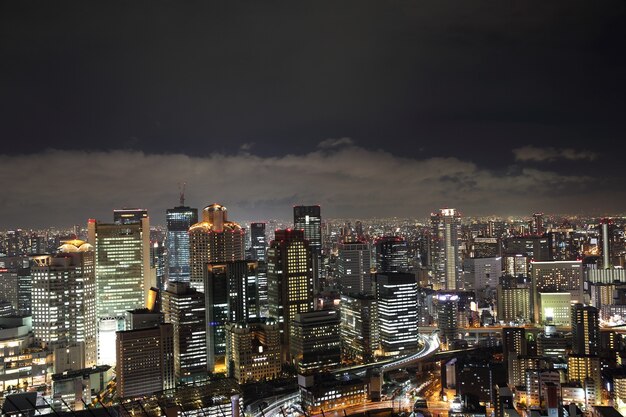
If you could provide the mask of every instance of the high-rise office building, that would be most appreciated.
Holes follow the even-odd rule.
[[[0,302],[4,301],[11,305],[13,313],[11,314],[31,315],[32,295],[32,282],[30,262],[28,257],[24,256],[14,256],[12,257],[0,257]]]
[[[571,297],[571,301],[578,302],[583,302],[583,268],[582,261],[560,261],[532,262],[531,301],[533,308],[532,312],[535,320],[540,320],[540,317],[550,316],[549,312],[541,311],[541,302],[540,293],[548,294],[551,293],[568,293]],[[568,309],[565,313],[568,324],[570,320],[570,315],[569,306],[564,306]],[[555,299],[556,296],[543,296],[544,301],[550,298]],[[546,308],[552,308],[550,305]]]
[[[266,223],[251,223],[250,227],[251,239],[251,249],[252,259],[257,260],[257,294],[259,306],[259,315],[265,317],[267,316],[267,264],[266,253],[267,249],[266,230]]]
[[[117,332],[116,345],[116,379],[117,395],[121,398],[143,396],[175,387],[173,325],[166,323],[152,328],[123,331]]]
[[[369,244],[364,242],[355,242],[350,241],[338,244],[337,269],[337,275],[342,294],[372,294],[371,275],[371,248]]]
[[[33,306],[32,305],[34,337],[40,342],[57,347],[68,346],[79,343],[85,344],[81,350],[84,354],[81,364],[83,368],[96,365],[96,292],[94,254],[93,247],[88,243],[78,240],[64,242],[57,255],[43,255],[33,257],[34,265],[31,270],[32,278]]]
[[[167,290],[162,292],[162,305],[165,321],[172,324],[173,331],[174,370],[177,381],[187,383],[205,377],[207,368],[206,345],[206,335],[205,300],[204,294],[190,287],[189,283],[172,281],[168,285]]]
[[[250,229],[252,256],[254,260],[261,261],[265,262],[266,258],[267,243],[266,238],[266,224],[261,222],[260,222],[250,224]]]
[[[291,326],[290,339],[290,357],[299,374],[308,375],[329,370],[338,367],[341,363],[340,315],[338,310],[319,310],[296,314]]]
[[[322,245],[321,220],[321,207],[316,205],[314,206],[294,206],[294,229],[300,230],[304,230],[304,238],[309,241],[312,254],[318,255],[321,253]]]
[[[441,292],[437,294],[436,298],[437,302],[437,321],[441,336],[442,341],[449,345],[457,339],[458,335],[459,295],[455,294]]]
[[[309,247],[309,241],[305,239],[303,230],[286,230],[275,230],[275,238],[270,244],[267,255],[268,269],[268,296],[269,316],[277,320],[281,330],[281,342],[283,346],[283,355],[288,353],[289,336],[291,323],[295,318],[296,314],[303,313],[313,310],[313,269],[311,251]]]
[[[583,355],[598,355],[600,346],[599,312],[597,308],[590,306],[586,306],[580,303],[572,305],[572,317],[571,321],[572,329],[572,350],[574,354]]]
[[[226,340],[225,327],[228,322],[236,323],[243,322],[259,316],[259,307],[257,293],[257,262],[242,260],[238,261],[207,264],[204,292],[205,299],[207,331],[206,338],[208,369],[213,372],[217,368],[224,364],[224,359],[226,352]]]
[[[465,289],[482,290],[489,288],[494,289],[498,283],[498,279],[502,273],[502,257],[492,257],[490,258],[471,258],[463,260],[463,268],[465,277]]]
[[[531,315],[531,307],[530,284],[529,280],[522,277],[507,276],[499,278],[499,283],[496,288],[497,304],[497,319],[506,323],[513,322],[518,322],[522,323],[530,319]]]
[[[379,346],[378,315],[378,311],[376,299],[373,295],[353,294],[341,294],[341,331],[342,353],[345,358],[362,363],[366,363],[371,362],[374,358],[375,352]]]
[[[614,249],[614,238],[616,226],[611,218],[603,218],[600,222],[599,245],[601,249],[602,259],[602,269],[610,269],[612,265],[616,264],[613,259]]]
[[[114,224],[141,224],[143,219],[148,219],[148,213],[146,209],[136,208],[125,208],[121,209],[114,209]]]
[[[227,208],[218,204],[213,204],[204,208],[202,214],[202,221],[191,226],[189,230],[190,246],[190,265],[191,269],[190,280],[191,286],[199,291],[204,291],[205,264],[209,263],[245,260],[245,230],[238,224],[228,220]]]
[[[241,384],[258,381],[278,378],[281,372],[281,353],[280,334],[278,324],[271,319],[254,319],[247,322],[231,323],[226,324],[226,351],[228,376],[235,378]]]
[[[190,246],[189,231],[190,227],[198,222],[198,209],[184,206],[184,200],[181,196],[181,205],[172,209],[166,209],[166,215],[167,233],[166,237],[167,255],[167,278],[171,281],[176,281],[189,282],[190,278]]]
[[[167,269],[166,264],[166,257],[167,253],[164,241],[155,240],[151,240],[150,247],[150,266],[155,278],[156,288],[164,290],[167,283],[166,272]]]
[[[504,241],[504,251],[505,255],[523,255],[534,261],[548,261],[552,260],[551,239],[549,236],[545,237],[541,236],[519,236],[506,238]]]
[[[476,237],[471,240],[470,245],[470,257],[475,258],[490,258],[499,257],[501,253],[500,240],[496,238],[490,237]]]
[[[506,327],[502,329],[502,344],[504,364],[507,368],[507,372],[509,384],[512,384],[514,380],[518,380],[522,377],[519,375],[515,375],[515,367],[516,363],[515,360],[519,356],[525,356],[527,353],[527,343],[525,331],[524,327]]]
[[[316,293],[321,290],[321,283],[320,281],[322,265],[322,258],[321,260],[322,251],[321,207],[317,205],[312,206],[294,206],[294,229],[304,231],[304,237],[309,243],[313,268],[313,288]]]
[[[375,243],[376,261],[376,271],[380,273],[391,273],[408,272],[409,267],[408,260],[408,247],[407,242],[405,239],[398,236],[386,236],[377,239]]]
[[[417,349],[418,331],[418,286],[414,274],[404,273],[376,273],[374,277],[375,292],[378,309],[380,344],[386,355],[396,355]]]
[[[431,260],[430,264],[432,269],[434,280],[434,288],[438,289],[453,290],[458,288],[460,281],[461,258],[460,257],[459,244],[461,236],[461,214],[455,209],[443,208],[439,212],[431,214],[431,248],[430,252]]]
[[[88,241],[95,249],[96,293],[96,313],[98,320],[98,363],[113,365],[115,360],[115,332],[124,329],[126,311],[144,307],[150,288],[157,286],[155,271],[151,268],[150,247],[149,218],[134,212],[129,214],[140,216],[139,224],[131,217],[122,217],[120,223],[110,224],[100,223],[93,219],[88,221]]]
[[[535,213],[534,212],[533,217],[531,224],[531,233],[536,236],[542,236],[545,232],[544,222],[543,217],[544,213]]]

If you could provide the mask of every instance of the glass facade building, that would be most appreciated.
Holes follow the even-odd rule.
[[[198,221],[198,214],[197,209],[183,206],[180,206],[166,211],[167,234],[166,238],[167,252],[167,276],[168,280],[173,281],[189,282],[190,278],[190,251],[189,228]]]

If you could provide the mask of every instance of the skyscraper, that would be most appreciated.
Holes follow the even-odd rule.
[[[209,263],[245,260],[245,232],[238,223],[228,221],[227,208],[218,204],[213,204],[204,208],[202,221],[191,226],[189,230],[190,246],[190,265],[191,269],[190,280],[191,286],[199,291],[204,291],[205,264]]]
[[[381,346],[386,355],[395,355],[417,349],[418,333],[418,286],[414,275],[406,273],[377,273],[374,277],[375,293],[377,301],[378,311],[380,339]]]
[[[572,305],[572,317],[571,321],[572,327],[572,350],[574,354],[583,355],[598,355],[600,344],[599,313],[597,308],[590,306],[585,306],[580,303]]]
[[[251,318],[257,318],[259,309],[257,294],[257,262],[241,260],[242,261],[208,263],[206,274],[204,291],[206,310],[207,333],[206,338],[208,369],[212,372],[223,363],[226,352],[226,342],[225,327],[228,322],[235,323],[244,322]]]
[[[304,238],[308,241],[312,256],[313,270],[313,281],[314,291],[318,292],[321,288],[320,280],[322,264],[321,265],[322,242],[321,219],[321,209],[319,205],[313,206],[294,206],[294,229],[304,230]]]
[[[141,224],[142,220],[148,218],[148,213],[146,209],[136,208],[125,208],[121,209],[114,209],[114,224]]]
[[[184,206],[184,200],[181,196],[181,205],[172,209],[168,209],[166,212],[167,234],[166,238],[167,246],[167,276],[169,281],[176,281],[189,282],[190,278],[190,251],[189,228],[198,222],[198,213],[197,209]]]
[[[376,271],[379,273],[385,273],[408,272],[408,246],[406,240],[398,236],[387,236],[377,239],[375,243],[376,259]]]
[[[33,258],[34,264],[32,268],[33,296],[33,330],[35,338],[39,341],[55,347],[63,347],[79,343],[84,343],[84,357],[82,361],[83,367],[90,367],[96,365],[96,291],[94,257],[93,247],[88,243],[78,240],[66,241],[59,249],[59,254],[37,256]]]
[[[551,312],[541,311],[541,294],[570,294],[572,301],[579,302],[583,301],[583,268],[582,261],[550,261],[546,262],[532,262],[531,301],[533,308],[532,312],[536,321],[540,320],[540,318],[550,316]],[[569,322],[571,312],[567,311],[566,314]]]
[[[379,348],[378,309],[376,299],[373,295],[351,294],[349,295],[341,294],[341,329],[342,353],[346,358],[357,361],[359,363],[366,363],[370,362],[374,359],[375,351]]]
[[[28,257],[24,256],[14,256],[12,257],[0,257],[0,302],[4,301],[10,304],[13,311],[21,315],[31,315],[32,295],[32,282],[30,262]]]
[[[321,222],[321,210],[320,206],[317,205],[313,206],[294,206],[294,229],[304,230],[304,238],[309,241],[312,254],[318,255],[321,253],[322,245]]]
[[[173,344],[173,328],[171,324],[165,323],[155,327],[143,329],[123,331],[118,332],[116,340],[116,376],[117,394],[120,398],[140,396],[175,388]]]
[[[520,277],[505,276],[500,278],[496,289],[497,301],[497,319],[508,323],[514,321],[523,322],[531,318],[531,307],[530,284],[526,278]]]
[[[350,241],[338,244],[337,271],[337,275],[342,294],[357,294],[359,293],[368,294],[372,293],[371,282],[371,246],[367,243]]]
[[[256,288],[259,307],[259,316],[267,316],[267,262],[266,253],[267,249],[266,230],[266,223],[251,223],[250,227],[251,235],[251,245],[252,259],[257,260],[257,288]]]
[[[172,324],[173,328],[174,369],[176,380],[187,383],[206,376],[206,366],[207,362],[206,351],[206,333],[205,300],[204,294],[190,287],[189,283],[172,281],[168,285],[167,290],[162,292],[162,302],[165,321]]]
[[[525,330],[523,327],[506,327],[502,329],[502,345],[504,360],[504,364],[507,368],[508,378],[509,383],[512,384],[517,380],[521,378],[521,376],[515,374],[517,370],[515,361],[518,356],[525,356],[527,353],[527,344]]]
[[[266,224],[261,222],[262,223],[251,223],[250,227],[251,242],[252,254],[254,260],[265,262],[266,258],[266,251],[267,247],[266,234]]]
[[[290,357],[299,374],[309,375],[331,369],[340,366],[341,360],[340,316],[338,310],[319,310],[296,314],[291,326],[290,341]]]
[[[114,364],[115,358],[115,331],[124,330],[126,311],[144,307],[150,288],[156,286],[156,277],[154,271],[150,266],[150,250],[149,217],[141,217],[139,223],[133,222],[123,222],[119,224],[108,224],[100,223],[93,219],[88,221],[88,241],[95,249],[96,293],[96,313],[98,320],[98,364]]]
[[[269,315],[278,321],[280,328],[284,354],[288,353],[290,326],[297,313],[303,313],[313,310],[313,269],[309,242],[305,239],[303,230],[286,230],[275,230],[275,239],[270,244],[267,255],[268,263],[268,293]]]
[[[613,261],[614,243],[613,238],[615,231],[616,227],[612,219],[608,218],[602,218],[600,224],[600,235],[599,233],[601,247],[602,259],[602,267],[605,269],[609,269],[613,265]]]
[[[455,209],[443,208],[439,212],[431,214],[431,264],[434,280],[434,285],[435,289],[455,290],[460,282],[460,268],[461,264],[459,248],[459,243],[461,235],[461,214]]]
[[[522,255],[531,260],[538,261],[547,261],[552,260],[551,241],[551,237],[535,236],[525,236],[521,237],[510,237],[504,240],[504,253],[509,256],[514,255]]]
[[[443,343],[451,344],[457,338],[458,328],[459,298],[458,294],[440,293],[436,295],[437,303],[437,315],[438,327],[441,333]]]
[[[533,217],[531,224],[531,233],[536,236],[542,236],[545,232],[543,217],[544,213],[535,213],[534,212]]]

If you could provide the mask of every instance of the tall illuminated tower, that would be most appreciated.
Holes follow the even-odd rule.
[[[613,243],[612,238],[614,233],[615,227],[612,219],[608,218],[602,218],[600,224],[600,238],[601,244],[602,262],[602,266],[604,269],[608,269],[612,267]]]
[[[381,346],[386,355],[396,355],[416,349],[419,331],[418,326],[418,285],[413,274],[403,273],[377,273],[374,277],[375,292],[377,301],[380,339]]]
[[[460,281],[460,274],[461,264],[459,248],[459,243],[461,236],[461,214],[455,209],[443,208],[439,212],[431,214],[431,263],[434,280],[435,289],[439,289],[452,290],[457,289],[457,285]]]
[[[222,367],[226,353],[226,323],[233,323],[246,322],[250,319],[258,317],[257,280],[257,261],[240,261],[216,263],[210,263],[206,265],[207,269],[204,290],[207,328],[206,337],[207,352],[206,353],[208,371],[213,372]]]
[[[98,320],[98,363],[111,365],[115,363],[115,331],[125,330],[125,317],[127,311],[144,307],[150,288],[156,286],[156,275],[154,269],[150,267],[150,237],[149,218],[141,216],[139,221],[104,224],[90,218],[88,225],[88,241],[95,249],[96,293],[96,312]]]
[[[534,212],[533,217],[531,224],[531,231],[533,235],[538,236],[542,236],[545,232],[545,230],[543,218],[543,213],[535,213]]]
[[[375,244],[376,258],[376,269],[378,273],[385,273],[408,272],[409,267],[408,262],[408,248],[407,241],[401,237],[397,236],[385,236],[376,240]]]
[[[315,291],[319,291],[321,286],[319,281],[321,273],[322,231],[321,233],[321,209],[318,204],[313,206],[294,206],[294,228],[299,229],[304,231],[304,238],[308,241],[312,256],[314,278],[313,283]]]
[[[287,230],[275,230],[275,239],[270,244],[267,255],[268,265],[268,300],[270,317],[277,319],[280,327],[284,355],[289,351],[288,346],[290,338],[290,326],[296,314],[308,312],[313,310],[313,269],[309,242],[305,239],[303,230]]]
[[[459,308],[458,304],[459,298],[458,294],[440,293],[436,295],[437,303],[437,308],[438,326],[442,340],[447,344],[449,344],[455,340],[456,340],[458,331],[458,312]]]
[[[585,306],[580,303],[572,305],[572,317],[571,321],[572,327],[572,350],[574,354],[585,355],[598,355],[600,346],[600,337],[599,312],[597,308],[590,306]]]
[[[32,307],[34,336],[38,341],[54,347],[68,347],[77,343],[84,343],[84,356],[81,367],[90,367],[96,365],[97,354],[96,345],[96,292],[94,254],[93,247],[84,241],[74,240],[65,242],[59,249],[59,254],[37,256],[33,257],[32,278],[33,303]]]
[[[191,286],[199,291],[204,291],[204,284],[205,266],[208,263],[245,260],[245,230],[238,224],[227,219],[227,208],[218,204],[213,204],[203,208],[202,221],[191,226],[189,230],[190,248],[190,280]]]
[[[176,281],[189,282],[190,278],[190,249],[189,228],[194,224],[198,222],[198,213],[197,209],[184,206],[184,198],[181,194],[180,206],[171,209],[167,209],[166,213],[167,233],[166,239],[167,245],[167,276],[169,281]]]
[[[167,290],[162,292],[162,302],[165,321],[173,325],[174,353],[174,365],[176,380],[187,383],[206,376],[206,365],[207,361],[206,350],[206,338],[205,299],[204,294],[189,287],[189,283],[172,281],[168,285]]]
[[[368,242],[349,242],[351,241],[338,244],[337,272],[342,294],[372,294],[371,271],[371,248]]]
[[[267,316],[267,262],[266,253],[267,249],[266,230],[266,223],[257,222],[250,224],[251,245],[252,259],[257,261],[257,296],[260,310],[263,314],[263,316]]]
[[[266,258],[266,251],[267,247],[266,236],[266,223],[251,223],[250,226],[251,243],[252,253],[252,259],[255,260],[265,262]]]

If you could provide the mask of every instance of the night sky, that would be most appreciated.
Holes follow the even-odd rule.
[[[198,208],[216,201],[227,206],[234,221],[290,217],[292,204],[322,204],[324,217],[424,216],[441,206],[457,207],[468,215],[521,215],[539,211],[550,213],[618,214],[626,212],[626,7],[625,1],[315,1],[200,1],[39,2],[0,0],[0,228],[82,224],[90,217],[110,222],[113,208],[136,206],[148,208],[155,222],[163,222],[165,209],[178,204],[178,183],[187,182],[187,203]]]

